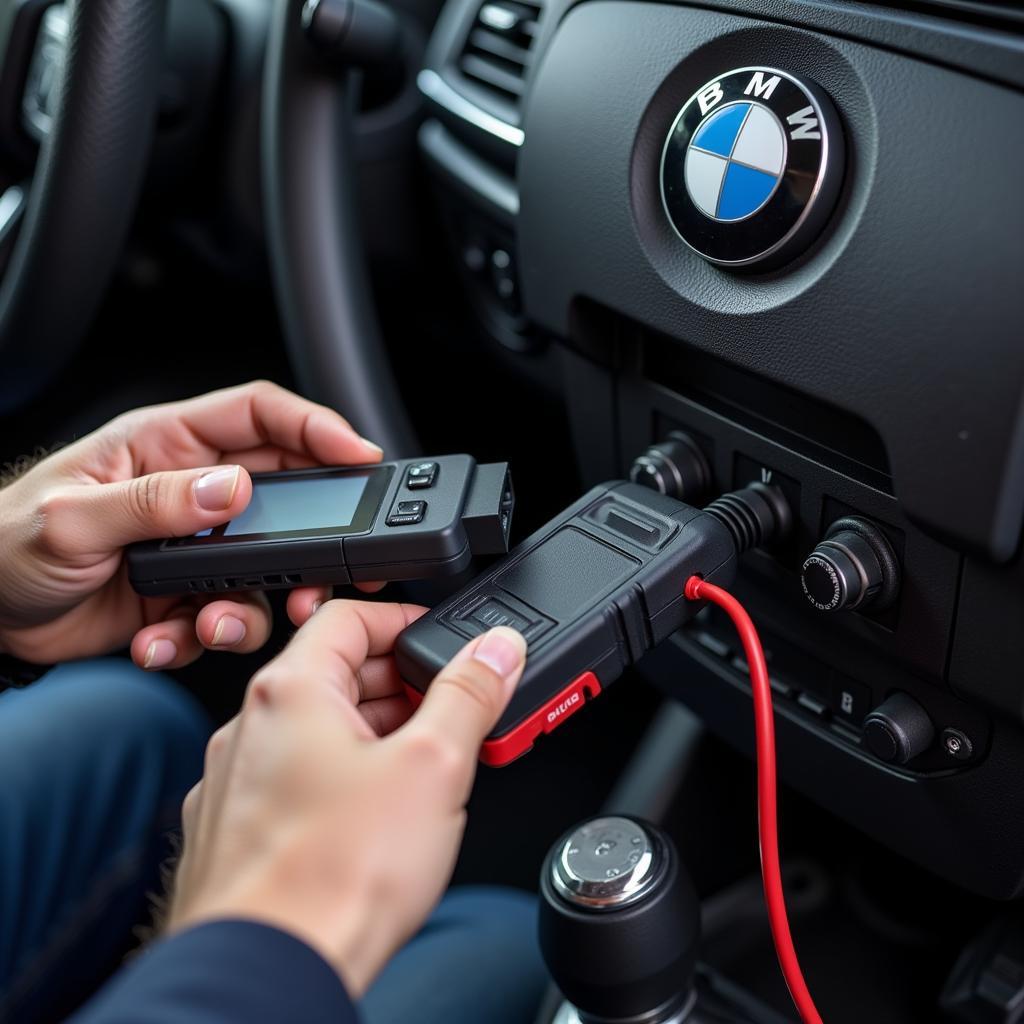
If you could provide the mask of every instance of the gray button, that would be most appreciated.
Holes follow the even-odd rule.
[[[530,620],[514,611],[498,599],[493,597],[486,600],[474,609],[470,617],[487,629],[499,626],[507,626],[525,634],[529,628],[533,624]]]
[[[410,489],[424,489],[432,486],[436,478],[438,467],[437,463],[431,462],[424,462],[413,465],[407,470],[406,479],[406,486]]]

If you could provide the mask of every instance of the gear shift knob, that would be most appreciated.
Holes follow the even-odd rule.
[[[563,994],[575,1006],[582,1024],[626,1023],[665,1024],[685,1020],[693,998],[693,975],[700,928],[699,904],[692,883],[670,839],[657,827],[633,818],[614,816],[587,820],[559,839],[546,857],[541,878],[540,945],[550,973]]]

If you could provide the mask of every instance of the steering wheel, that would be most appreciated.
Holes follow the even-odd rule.
[[[376,315],[359,225],[353,135],[353,81],[344,68],[318,54],[304,32],[303,15],[308,25],[318,0],[307,0],[304,6],[292,0],[275,0],[265,64],[262,129],[265,218],[275,287],[293,363],[305,393],[339,410],[366,436],[382,446],[389,457],[418,455],[416,439],[397,386]],[[361,43],[371,38],[379,23],[370,21]],[[354,17],[349,13],[349,36],[354,36],[359,9]],[[320,11],[332,15],[325,2]]]
[[[155,126],[166,6],[165,0],[74,0],[58,7],[34,0],[0,0],[0,142],[11,156],[26,155],[31,134],[41,139],[38,158],[26,182],[16,177],[0,199],[0,245],[9,246],[0,292],[0,413],[10,412],[38,395],[88,330],[108,285],[134,213]]]

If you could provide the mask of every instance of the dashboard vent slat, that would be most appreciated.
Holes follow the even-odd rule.
[[[522,76],[503,68],[495,62],[489,61],[474,54],[466,54],[463,59],[462,68],[464,73],[478,81],[502,91],[511,96],[518,98],[521,94],[523,85]]]
[[[524,91],[531,58],[531,48],[536,38],[542,4],[536,0],[486,0],[481,4],[457,63],[459,71],[483,94],[493,96],[500,109],[517,112]]]
[[[529,60],[529,49],[519,46],[497,34],[477,27],[470,36],[470,44],[476,52],[492,55],[497,58],[517,65],[524,70]]]

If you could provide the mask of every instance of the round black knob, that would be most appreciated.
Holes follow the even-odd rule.
[[[899,570],[897,560],[884,534],[877,526],[857,517],[845,517],[831,524],[825,536],[803,563],[800,580],[805,594],[814,607],[822,611],[838,611],[872,606],[879,610],[891,604],[899,585]]]
[[[576,1007],[581,1022],[643,1020],[652,1024],[673,1019],[690,998],[700,924],[699,903],[689,877],[668,837],[654,826],[630,817],[611,816],[588,820],[564,835],[549,852],[541,874],[540,947],[551,975],[567,999]]]
[[[400,53],[402,40],[401,25],[394,12],[379,0],[305,0],[301,12],[302,26],[308,39],[324,55],[352,66],[369,67],[387,64],[395,60]]]
[[[926,751],[934,741],[935,733],[934,727],[925,709],[915,700],[905,693],[897,692],[888,697],[880,706],[867,715],[863,724],[864,742],[874,755],[884,762],[902,765]]]
[[[683,432],[672,432],[666,440],[649,448],[633,462],[630,472],[631,481],[680,500],[690,501],[707,489],[710,479],[710,471],[704,454],[694,440]]]

